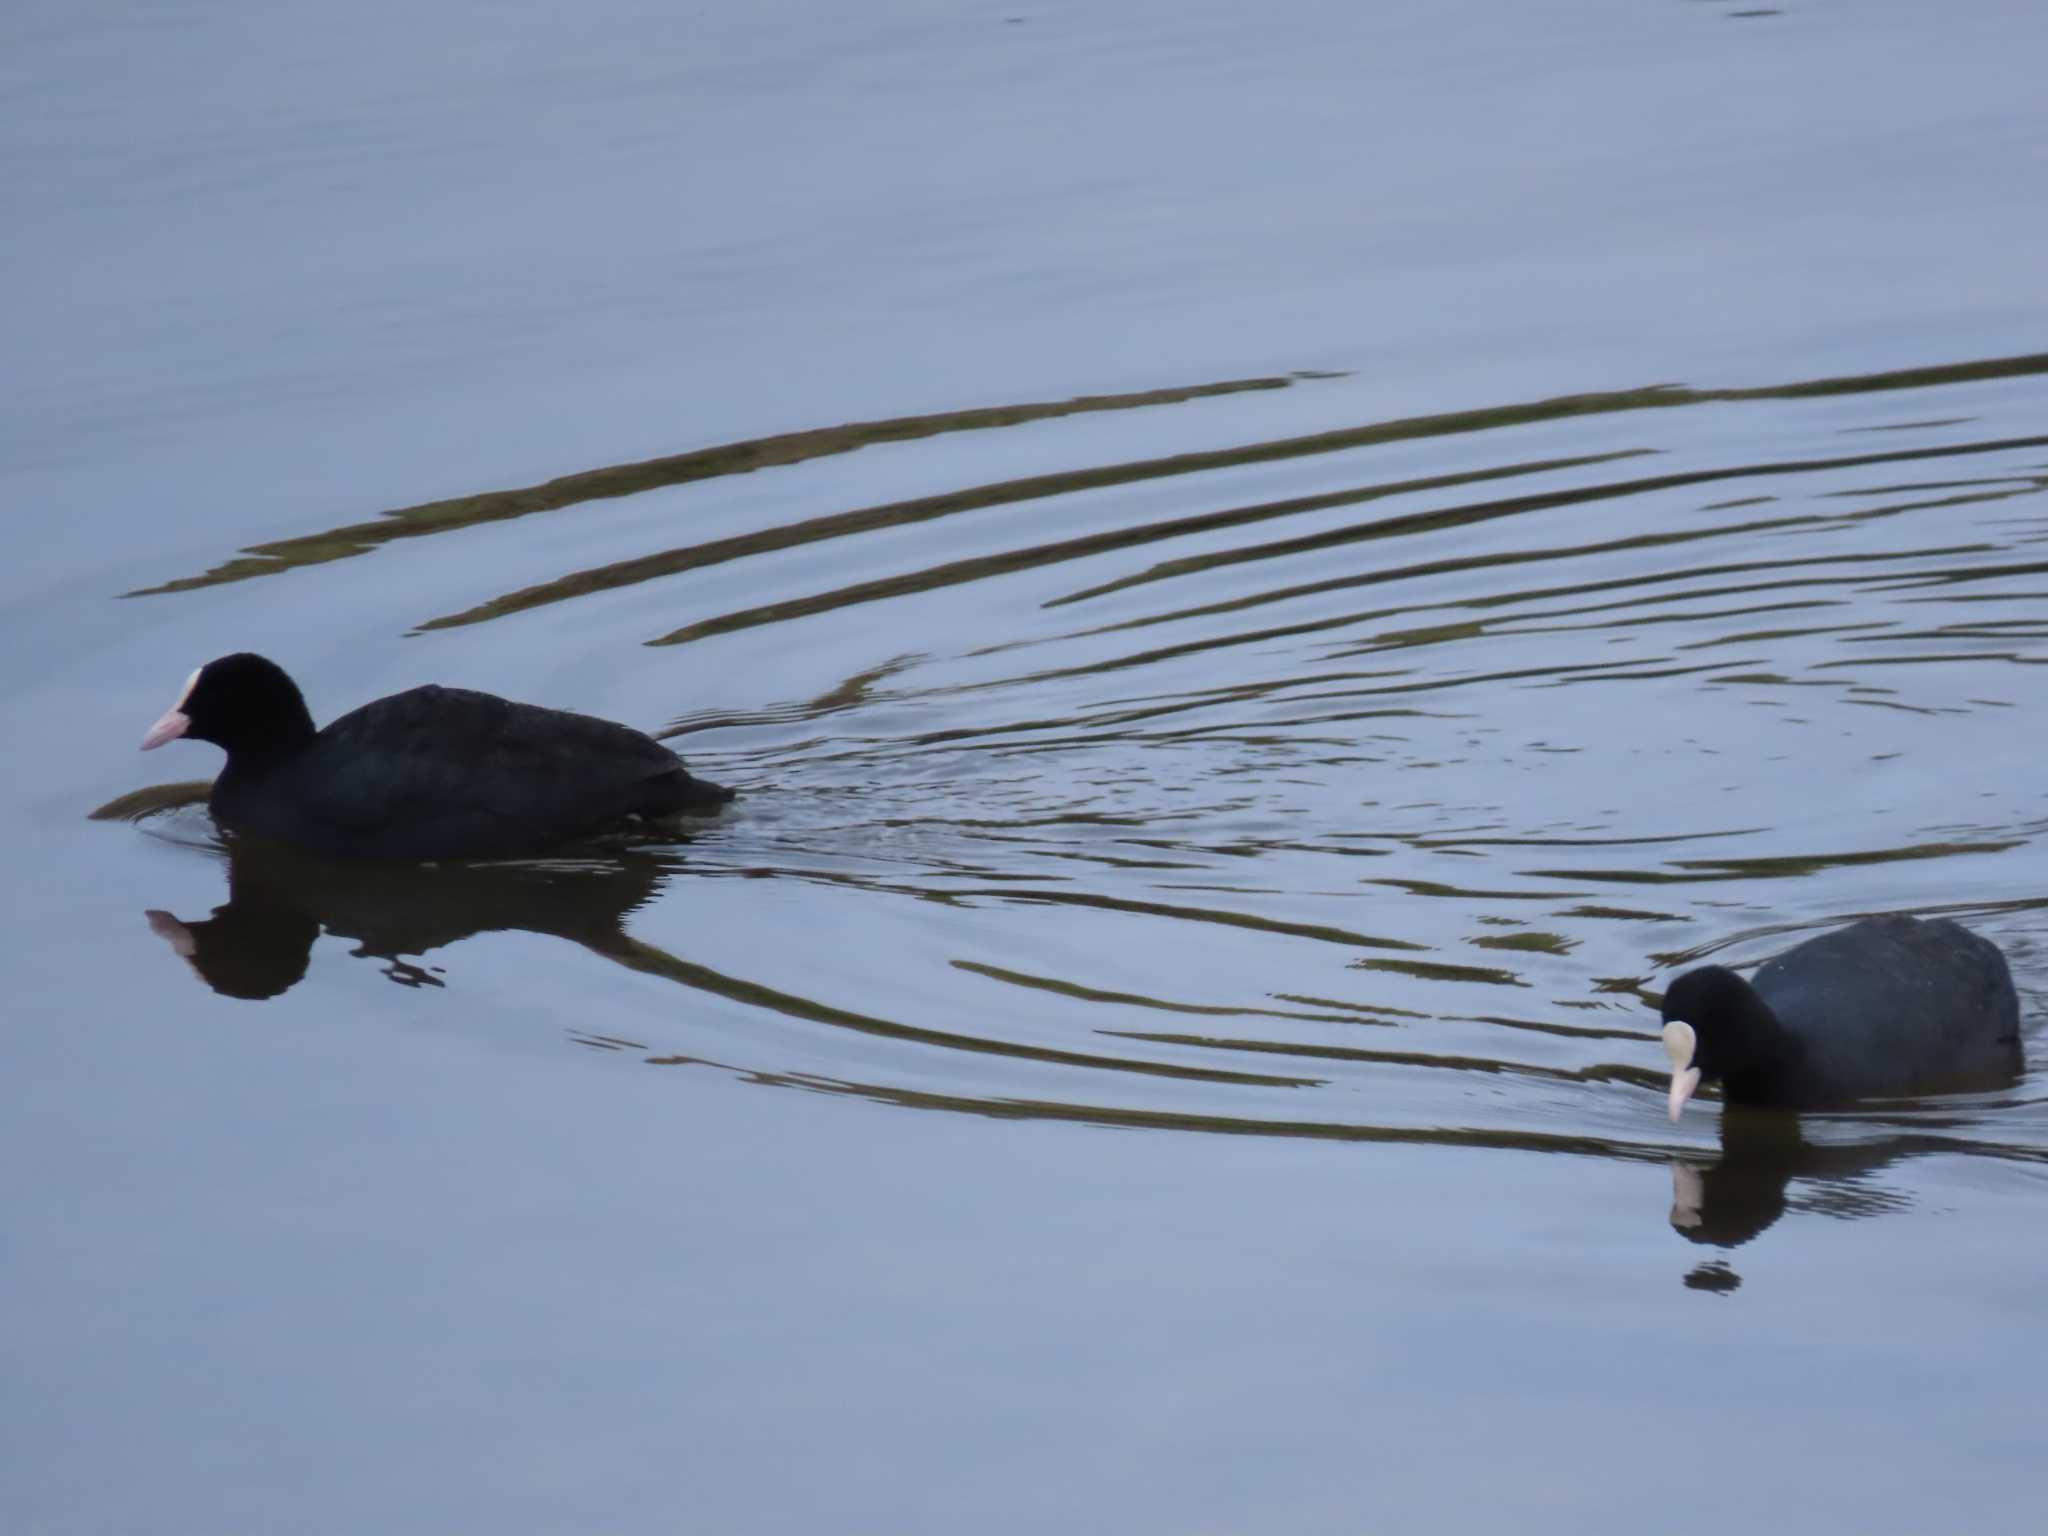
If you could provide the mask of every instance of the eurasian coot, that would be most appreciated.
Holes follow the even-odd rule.
[[[1662,1000],[1663,1038],[1674,1069],[1668,1104],[1673,1121],[1703,1079],[1720,1079],[1728,1102],[1811,1109],[1860,1099],[1952,1091],[2010,1081],[2022,1068],[2018,1004],[2006,960],[1996,945],[1950,921],[1893,915],[1866,918],[1800,944],[1759,968],[1752,982],[1721,966],[1703,966],[1677,977]]]
[[[208,800],[217,822],[232,831],[332,857],[395,859],[507,858],[531,855],[638,818],[712,809],[733,797],[733,791],[691,776],[676,753],[638,731],[593,717],[521,704],[472,690],[424,686],[368,703],[317,732],[298,688],[280,666],[256,654],[238,653],[209,662],[194,673],[174,706],[150,729],[141,746],[146,751],[181,736],[218,744],[228,755]]]

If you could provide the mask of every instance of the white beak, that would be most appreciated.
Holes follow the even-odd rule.
[[[1663,1027],[1662,1036],[1673,1070],[1668,1102],[1670,1119],[1676,1123],[1684,1106],[1698,1088],[1701,1078],[1701,1069],[1693,1064],[1697,1046],[1697,1037],[1693,1027],[1683,1021],[1673,1020]]]
[[[204,667],[194,670],[187,679],[175,703],[150,729],[141,744],[141,750],[148,751],[185,734],[191,723],[184,709],[196,686]]]
[[[150,729],[141,743],[141,750],[146,751],[154,749],[184,734],[190,726],[190,718],[181,711],[174,708],[160,717]]]

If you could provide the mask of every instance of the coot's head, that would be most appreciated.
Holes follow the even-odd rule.
[[[179,737],[215,743],[233,755],[242,752],[258,755],[291,750],[311,740],[315,731],[301,693],[286,673],[272,661],[251,653],[237,653],[207,663],[192,674],[176,702],[152,727],[141,744],[145,752]]]
[[[1781,1033],[1775,1016],[1747,980],[1723,966],[1703,966],[1679,976],[1665,993],[1662,1005],[1663,1040],[1673,1066],[1668,1109],[1674,1122],[1703,1080],[1723,1079],[1761,1065],[1772,1057]]]

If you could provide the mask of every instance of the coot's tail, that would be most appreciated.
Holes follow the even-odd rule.
[[[680,812],[701,814],[714,811],[736,797],[736,790],[694,776],[679,766],[674,772],[663,774],[648,782],[646,795],[640,810],[641,815],[658,816]]]

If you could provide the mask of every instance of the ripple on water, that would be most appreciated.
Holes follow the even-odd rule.
[[[2007,1093],[1814,1117],[1802,1127],[1665,1123],[1652,1009],[1663,977],[1707,956],[1744,966],[1850,915],[1899,909],[1956,913],[2006,946],[2030,999],[2048,990],[2043,888],[2028,853],[2045,821],[2021,719],[2047,655],[2047,436],[2038,431],[2043,357],[1741,390],[1633,389],[1234,443],[1233,396],[1344,389],[1343,380],[1258,379],[793,434],[424,505],[263,546],[135,595],[204,590],[229,609],[251,581],[288,570],[315,589],[402,541],[413,571],[460,567],[464,529],[537,517],[583,517],[604,562],[413,619],[418,633],[488,637],[568,608],[673,658],[675,699],[719,667],[790,683],[777,697],[676,717],[668,730],[713,777],[752,788],[731,814],[676,841],[493,869],[333,873],[232,855],[222,907],[160,928],[206,981],[246,997],[298,985],[318,934],[341,936],[407,986],[483,985],[417,958],[485,930],[563,938],[707,1007],[655,1012],[631,989],[569,1032],[580,1044],[664,1064],[713,1064],[763,1084],[955,1112],[1239,1134],[1433,1142],[1676,1162],[1673,1223],[1705,1241],[1737,1242],[1788,1208],[1866,1216],[1902,1199],[1885,1171],[1917,1154],[1967,1152],[2026,1170],[2048,1158],[2048,1099],[2036,1073]],[[772,476],[824,455],[928,452],[942,438],[1030,424],[1050,468],[887,504],[833,506],[829,483],[793,485],[783,521],[692,543],[690,511],[735,475]],[[1151,454],[1148,421],[1201,403],[1223,447]],[[106,807],[214,849],[179,790]],[[1115,420],[1128,455],[1058,460],[1077,417]],[[613,511],[659,495],[674,516],[608,533]],[[762,892],[773,889],[781,946],[760,943]]]

